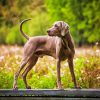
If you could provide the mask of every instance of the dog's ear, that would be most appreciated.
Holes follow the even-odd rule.
[[[64,36],[65,36],[65,29],[62,29],[61,31],[61,35]]]
[[[61,35],[64,36],[69,32],[69,25],[67,23],[63,22],[60,24],[62,24]]]

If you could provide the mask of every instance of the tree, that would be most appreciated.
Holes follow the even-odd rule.
[[[100,3],[100,0],[83,0],[85,1],[79,0],[59,0],[61,1],[57,0],[45,0],[46,5],[48,12],[49,18],[53,20],[51,21],[62,20],[63,20],[67,22],[70,26],[70,27],[72,34],[74,37],[76,41],[76,42],[80,44],[89,42],[90,43],[100,41],[100,27],[99,29],[100,23],[100,10],[99,12],[100,6],[99,7]]]

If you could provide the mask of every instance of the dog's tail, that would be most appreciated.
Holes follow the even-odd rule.
[[[27,19],[23,20],[20,24],[20,31],[23,36],[28,40],[29,40],[29,36],[24,33],[22,29],[22,27],[23,23],[29,20],[32,20],[30,19]]]

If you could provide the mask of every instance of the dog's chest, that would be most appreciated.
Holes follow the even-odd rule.
[[[62,61],[67,59],[68,57],[69,55],[70,57],[70,54],[68,50],[69,49],[62,48],[60,52],[60,57]]]

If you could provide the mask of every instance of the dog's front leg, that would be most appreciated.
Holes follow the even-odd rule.
[[[61,65],[60,62],[61,62],[58,58],[57,60],[57,83],[58,89],[62,89],[61,81],[60,70]]]
[[[61,61],[61,55],[60,57],[62,45],[61,42],[62,41],[61,38],[58,38],[58,40],[56,44],[56,53],[57,65],[57,83],[58,89],[62,89],[61,80],[60,73]]]
[[[68,62],[70,71],[71,72],[72,80],[74,83],[74,87],[77,88],[76,77],[75,76],[73,64],[73,58],[71,57],[72,58],[68,58]]]

